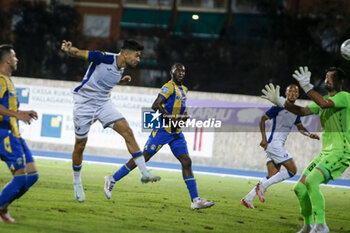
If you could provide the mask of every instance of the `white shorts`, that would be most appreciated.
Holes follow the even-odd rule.
[[[269,144],[266,150],[266,164],[270,162],[273,162],[278,165],[283,163],[289,160],[293,159],[291,155],[288,152],[283,146],[278,146],[273,144]]]
[[[111,100],[103,102],[97,103],[81,103],[75,102],[73,111],[74,123],[76,138],[81,139],[87,137],[90,128],[92,124],[97,121],[100,121],[104,128],[113,127],[113,123],[117,122],[117,121],[125,119],[122,114],[113,107]]]

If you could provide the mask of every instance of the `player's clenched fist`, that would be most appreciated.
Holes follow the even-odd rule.
[[[63,40],[61,46],[61,50],[65,52],[69,52],[70,48],[72,47],[72,43],[69,41]]]

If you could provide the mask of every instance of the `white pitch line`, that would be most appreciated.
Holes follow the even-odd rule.
[[[237,178],[244,179],[253,180],[257,180],[261,179],[261,177],[249,176],[226,174],[225,174],[210,172],[195,171],[196,174],[207,175],[223,177]],[[119,167],[124,165],[125,164],[117,163],[102,162],[94,161],[88,161],[86,160],[82,163],[99,165],[112,166]],[[73,160],[69,159],[52,157],[40,156],[32,156],[36,159],[50,160],[67,162],[71,162]],[[183,172],[179,169],[163,168],[157,167],[147,166],[149,169],[156,170],[171,172]],[[320,185],[323,186],[333,188],[337,188],[350,189],[350,186],[323,184]],[[290,181],[286,180],[285,183],[296,183],[296,181]]]

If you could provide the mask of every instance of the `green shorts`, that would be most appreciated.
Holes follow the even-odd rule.
[[[331,179],[335,180],[336,179],[343,174],[345,170],[349,167],[350,163],[350,153],[338,152],[331,152],[327,153],[321,152],[317,157],[312,160],[303,172],[304,175],[307,176],[313,171],[315,167],[318,167],[328,175],[327,180]]]

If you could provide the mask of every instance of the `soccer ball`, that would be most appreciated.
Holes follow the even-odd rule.
[[[350,39],[349,39],[345,41],[344,41],[341,46],[340,49],[341,54],[346,60],[350,60]]]

